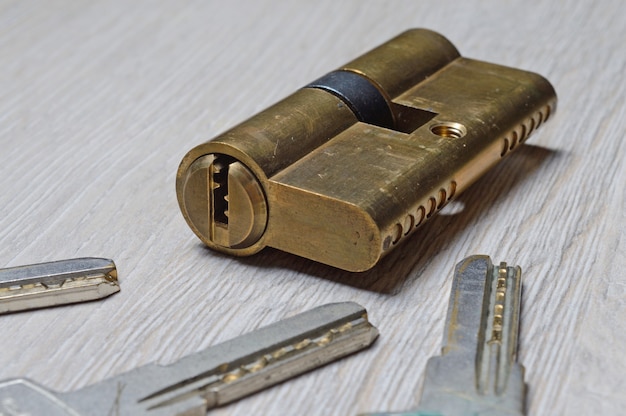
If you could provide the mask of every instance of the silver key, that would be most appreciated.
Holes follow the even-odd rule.
[[[414,411],[395,413],[377,413],[371,415],[438,416],[487,416],[524,415],[525,385],[523,379],[524,367],[516,362],[517,344],[521,294],[521,270],[518,266],[509,268],[504,262],[495,268],[488,256],[475,255],[465,259],[456,266],[448,310],[441,356],[431,358],[427,364],[422,396],[418,409]]]
[[[101,258],[76,258],[78,259],[65,260],[8,268],[0,269],[0,314],[24,310],[99,299],[110,295],[119,291],[116,266],[112,260]]]
[[[138,415],[158,416],[165,415],[205,415],[208,409],[228,403],[302,373],[367,347],[376,339],[378,332],[368,321],[366,310],[356,303],[348,302],[324,305],[183,358],[176,363],[166,366],[150,364],[70,393],[51,392],[25,378],[0,382],[0,414],[19,414],[55,416],[80,415]]]

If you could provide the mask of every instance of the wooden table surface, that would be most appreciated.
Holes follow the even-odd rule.
[[[381,334],[373,348],[212,412],[216,415],[347,415],[376,410],[408,410],[417,404],[427,358],[439,354],[454,263],[471,254],[481,253],[522,267],[524,278],[519,360],[526,368],[529,415],[618,415],[626,410],[626,146],[625,142],[626,4],[622,0],[590,2],[468,1],[464,2],[366,1],[121,1],[0,1],[0,264],[8,266],[83,256],[109,257],[117,262],[122,292],[102,301],[0,316],[0,378],[25,376],[57,390],[69,391],[152,361],[164,363],[324,303],[351,300],[364,305]],[[190,148],[211,138],[323,74],[410,27],[426,27],[446,35],[465,56],[538,72],[552,82],[560,98],[557,113],[517,152],[476,184],[370,272],[354,275],[271,249],[249,258],[233,258],[207,250],[185,224],[176,202],[174,182],[179,161]]]

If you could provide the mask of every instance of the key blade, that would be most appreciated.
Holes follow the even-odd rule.
[[[355,303],[348,302],[325,305],[243,335],[184,358],[168,366],[148,365],[75,392],[60,395],[66,402],[81,413],[98,415],[123,414],[158,416],[163,415],[204,415],[208,409],[223,405],[367,347],[376,339],[378,332],[367,319],[366,309]]]
[[[103,298],[119,291],[116,266],[112,260],[101,258],[79,258],[73,259],[0,269],[0,314],[32,309],[93,300]]]
[[[524,415],[525,385],[523,379],[523,367],[516,362],[521,292],[521,268],[509,267],[504,262],[495,268],[488,256],[472,256],[461,261],[456,267],[448,311],[441,357],[432,357],[427,365],[422,397],[419,408],[423,411],[436,411],[449,416],[469,414],[488,415]]]
[[[514,416],[524,415],[525,385],[523,379],[524,368],[516,362],[521,294],[521,268],[509,267],[504,262],[495,268],[488,256],[477,255],[468,257],[456,265],[448,309],[441,356],[430,358],[427,364],[421,400],[417,410],[397,413],[370,413],[369,416],[401,415],[406,416]]]

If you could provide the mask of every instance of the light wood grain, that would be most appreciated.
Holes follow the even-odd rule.
[[[453,265],[468,254],[480,253],[523,266],[524,287],[519,359],[525,366],[529,388],[527,404],[530,415],[621,414],[626,408],[626,149],[626,82],[626,3],[620,1],[584,2],[468,1],[418,2],[405,0],[366,2],[357,0],[304,2],[272,1],[49,1],[0,1],[0,264],[7,266],[80,256],[110,256],[118,265],[122,292],[104,301],[0,317],[0,379],[22,375],[64,392],[153,361],[166,362],[326,302],[353,300],[366,306],[381,335],[374,348],[211,413],[217,415],[352,415],[362,411],[410,409],[417,404],[426,359],[439,353]],[[410,27],[427,27],[446,35],[465,56],[531,70],[551,80],[559,96],[559,110],[524,147],[467,191],[448,215],[438,216],[370,273],[352,275],[271,249],[247,259],[230,258],[205,249],[184,223],[175,199],[174,178],[179,161],[190,148],[255,113],[313,79]]]

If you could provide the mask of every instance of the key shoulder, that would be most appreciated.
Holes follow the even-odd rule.
[[[79,416],[79,414],[57,397],[55,393],[25,378],[0,381],[0,415],[17,416],[37,415],[58,416]]]

